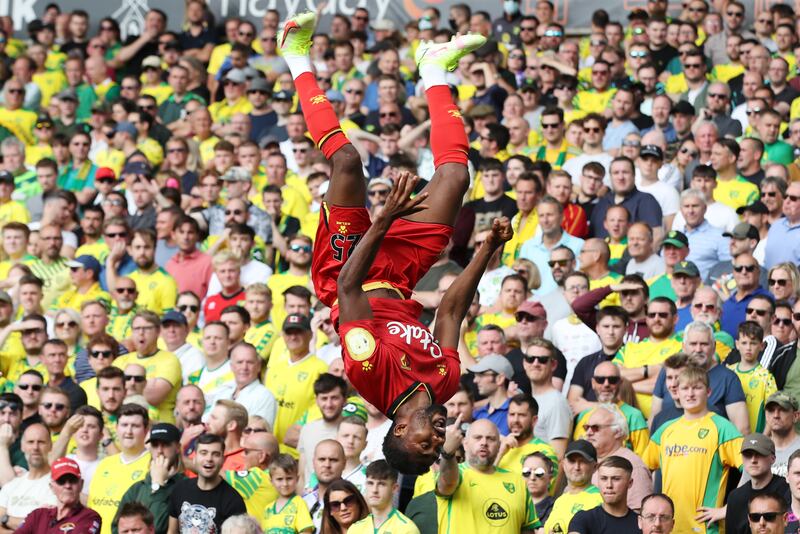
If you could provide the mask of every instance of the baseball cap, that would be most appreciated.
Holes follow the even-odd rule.
[[[101,269],[100,262],[94,257],[90,255],[81,255],[73,260],[67,261],[66,265],[71,268],[83,268],[91,270],[95,272],[95,274],[99,274]]]
[[[125,165],[122,172],[123,175],[130,174],[139,174],[149,176],[151,173],[151,168],[147,163],[139,161],[133,161],[135,162],[130,162]]]
[[[310,319],[306,316],[302,314],[289,314],[286,318],[283,324],[282,330],[285,332],[291,330],[298,330],[311,331]]]
[[[238,166],[233,166],[226,171],[221,177],[222,182],[228,181],[231,182],[247,182],[251,181],[252,177],[251,173],[246,168]]]
[[[648,156],[657,158],[663,160],[663,153],[662,149],[658,146],[654,145],[644,145],[641,149],[640,153],[640,157]]]
[[[344,98],[343,94],[339,91],[332,89],[326,91],[326,95],[327,99],[331,102],[344,102]]]
[[[497,354],[488,354],[488,355],[481,357],[477,364],[468,368],[468,370],[476,374],[488,371],[492,371],[499,374],[502,374],[509,379],[513,377],[514,373],[513,367],[506,357]]]
[[[762,456],[775,455],[775,446],[772,440],[761,433],[753,433],[744,437],[741,448],[741,452],[752,451]]]
[[[261,138],[258,143],[260,149],[264,149],[273,144],[279,145],[279,140],[274,135],[268,135]]]
[[[165,443],[171,443],[180,441],[181,433],[179,429],[170,423],[160,423],[153,425],[150,434],[146,443],[149,443],[153,441],[157,441]]]
[[[141,68],[154,68],[161,69],[162,64],[161,60],[158,56],[154,55],[150,55],[150,56],[145,57],[141,64]]]
[[[341,414],[345,417],[356,417],[363,420],[365,423],[368,419],[368,413],[366,407],[360,399],[356,399],[352,400],[348,400],[344,406]]]
[[[60,92],[56,94],[56,98],[61,101],[66,100],[71,100],[78,103],[78,96],[75,90],[71,88],[60,91]]]
[[[9,304],[13,304],[13,301],[10,295],[5,291],[0,291],[0,302],[4,302]]]
[[[743,222],[736,225],[731,232],[724,232],[722,237],[728,237],[736,239],[753,239],[760,240],[760,235],[756,227],[747,223]]]
[[[700,273],[698,268],[693,262],[689,261],[682,261],[674,266],[673,271],[673,275],[683,274],[695,278],[700,278]]]
[[[52,464],[51,469],[51,478],[53,481],[57,481],[65,475],[72,475],[80,479],[82,477],[79,464],[75,460],[65,457],[61,457]]]
[[[161,319],[161,324],[163,325],[167,323],[172,322],[180,324],[185,326],[189,324],[186,318],[183,314],[179,312],[174,310],[170,310],[164,314],[164,315]]]
[[[98,181],[104,179],[109,178],[116,181],[116,176],[114,170],[108,167],[101,167],[96,170],[95,176],[95,180]]]
[[[0,171],[0,182],[4,182],[9,183],[13,185],[15,184],[15,180],[14,175],[7,171]]]
[[[225,81],[231,81],[237,84],[243,84],[247,81],[247,77],[245,72],[241,69],[233,68],[225,75]]]
[[[292,91],[282,90],[277,92],[273,96],[273,100],[292,101],[294,94]]]
[[[667,234],[667,236],[662,243],[665,245],[667,244],[680,248],[688,247],[688,239],[685,234],[679,231],[673,230]]]
[[[392,189],[394,184],[391,179],[386,178],[382,177],[377,177],[371,179],[368,184],[367,190],[373,189],[372,188],[377,185],[382,185]]]
[[[47,124],[51,126],[55,125],[53,120],[49,114],[45,112],[40,112],[37,116],[36,125],[42,124],[44,125]]]
[[[546,310],[542,304],[538,302],[529,300],[523,302],[518,308],[515,313],[515,316],[519,322],[519,314],[527,314],[535,318],[547,318]]]
[[[105,113],[110,113],[110,107],[107,102],[98,100],[93,103],[91,107],[91,112]]]
[[[765,406],[766,408],[771,404],[776,404],[785,410],[798,411],[800,406],[794,396],[784,391],[778,391],[769,396],[766,401]]]
[[[595,447],[588,441],[584,439],[580,439],[569,444],[566,450],[564,457],[568,457],[572,454],[578,454],[588,461],[597,462],[597,453]]]
[[[741,206],[736,209],[736,213],[740,215],[744,214],[746,212],[750,212],[756,214],[768,214],[769,212],[768,208],[759,200],[758,200],[746,206]]]
[[[261,78],[256,78],[252,80],[248,89],[248,94],[249,92],[262,91],[268,93],[266,94],[271,94],[271,87],[265,79]]]
[[[674,105],[672,109],[671,114],[680,114],[692,116],[695,116],[696,113],[694,107],[687,101],[679,101]]]
[[[114,129],[114,133],[121,132],[127,133],[135,139],[138,135],[136,127],[130,122],[126,121],[118,122]]]
[[[475,106],[467,113],[469,117],[474,118],[482,118],[494,115],[497,113],[494,107],[488,104],[479,104]]]

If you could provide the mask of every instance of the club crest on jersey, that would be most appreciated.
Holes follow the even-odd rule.
[[[321,94],[322,95],[317,95],[313,96],[310,100],[311,105],[318,105],[323,103],[327,101],[327,97],[326,96]]]
[[[373,365],[371,362],[367,361],[363,361],[362,364],[362,370],[366,372],[368,372],[372,370],[374,366]]]
[[[349,225],[350,227],[350,222],[346,221],[338,221],[337,224],[338,233],[345,235],[348,233]]]
[[[515,486],[513,483],[509,482],[503,482],[503,485],[506,490],[507,491],[512,494],[516,493],[515,492]]]
[[[710,430],[705,428],[701,428],[698,432],[698,438],[702,439],[706,437],[709,434]]]
[[[455,109],[450,109],[452,110],[448,110],[448,114],[453,117],[456,118],[462,118],[462,115],[459,110]]]
[[[345,333],[345,345],[351,359],[362,362],[370,358],[374,353],[376,346],[375,340],[370,332],[363,328],[354,328]]]
[[[298,381],[302,382],[306,380],[309,376],[310,375],[306,372],[299,372],[297,375],[297,377]]]

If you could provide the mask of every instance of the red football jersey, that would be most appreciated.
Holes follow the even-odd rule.
[[[221,292],[206,299],[204,305],[204,314],[206,323],[219,320],[222,312],[227,307],[233,305],[244,305],[246,299],[245,290],[243,289],[230,296],[224,296]]]
[[[340,325],[345,369],[348,377],[362,397],[391,419],[402,402],[420,388],[425,388],[433,403],[443,404],[459,390],[460,362],[456,348],[441,348],[430,331],[418,319],[423,306],[414,300],[386,299],[370,299],[374,317],[370,320],[353,321]]]

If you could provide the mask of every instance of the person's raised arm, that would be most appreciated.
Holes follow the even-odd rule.
[[[442,297],[437,313],[434,335],[443,347],[458,347],[461,324],[472,302],[479,282],[491,258],[514,235],[508,218],[503,217],[493,220],[490,234],[465,269],[455,280]]]
[[[372,224],[348,258],[338,277],[338,296],[340,313],[339,320],[341,325],[347,322],[372,318],[372,311],[362,285],[375,259],[383,239],[394,220],[428,208],[422,203],[427,197],[427,193],[422,193],[411,199],[411,195],[420,178],[404,172],[398,179],[396,185],[390,193],[381,211],[376,215]]]
[[[443,446],[440,458],[438,477],[436,483],[436,493],[441,496],[446,497],[452,496],[458,488],[460,478],[459,473],[458,464],[455,458],[455,454],[463,442],[464,436],[461,429],[462,416],[459,414],[454,423],[447,428],[445,438],[445,442]]]

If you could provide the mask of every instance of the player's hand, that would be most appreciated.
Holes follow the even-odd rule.
[[[490,246],[494,249],[498,248],[513,237],[513,232],[510,221],[507,217],[501,217],[493,220],[492,225],[491,232],[487,240]]]
[[[421,211],[429,207],[422,203],[429,197],[427,192],[422,193],[412,198],[411,196],[420,178],[408,172],[402,172],[397,179],[382,208],[376,219],[390,222],[402,217]]]
[[[464,438],[461,427],[462,421],[462,416],[460,413],[454,422],[454,423],[446,428],[445,437],[445,442],[443,446],[443,453],[452,454],[458,450],[462,443]]]

